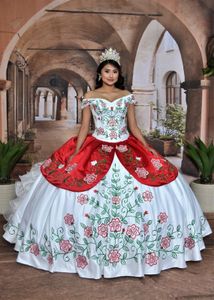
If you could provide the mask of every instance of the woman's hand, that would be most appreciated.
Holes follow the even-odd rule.
[[[145,147],[147,148],[147,150],[154,154],[156,156],[158,156],[159,155],[157,151],[154,149],[149,147],[149,146]]]
[[[78,152],[74,152],[67,160],[67,163],[71,163],[70,162],[74,157],[77,153]]]

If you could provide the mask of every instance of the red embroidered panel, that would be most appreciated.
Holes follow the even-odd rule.
[[[176,168],[161,156],[155,156],[144,147],[137,139],[132,136],[123,142],[115,143],[105,142],[97,139],[90,135],[86,139],[79,153],[68,163],[68,158],[75,152],[77,138],[72,138],[66,142],[63,146],[53,153],[51,157],[45,161],[41,167],[41,171],[44,177],[52,184],[58,187],[69,190],[79,192],[88,190],[96,185],[106,174],[111,167],[115,152],[123,166],[128,170],[130,174],[140,182],[147,185],[154,186],[158,186],[169,183],[177,177],[178,172]]]

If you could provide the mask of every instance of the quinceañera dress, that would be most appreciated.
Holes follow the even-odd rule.
[[[82,107],[90,106],[95,124],[95,129],[93,135],[88,135],[79,153],[67,164],[68,158],[75,151],[76,138],[71,138],[47,160],[40,167],[34,166],[31,172],[21,177],[22,181],[17,187],[19,196],[14,202],[14,213],[10,214],[5,230],[4,238],[8,241],[15,244],[15,250],[19,251],[17,261],[34,267],[52,272],[64,272],[77,273],[82,277],[98,279],[103,276],[109,278],[123,276],[144,276],[144,274],[158,274],[162,270],[175,267],[186,268],[186,261],[193,260],[201,260],[200,250],[204,249],[203,237],[211,233],[209,225],[203,214],[195,197],[190,188],[174,166],[161,156],[155,156],[150,152],[135,138],[128,133],[126,120],[127,106],[135,101],[131,94],[117,99],[112,102],[104,99],[92,98],[83,100]]]

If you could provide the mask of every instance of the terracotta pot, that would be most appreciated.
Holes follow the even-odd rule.
[[[15,198],[16,198],[15,187],[15,183],[10,183],[12,184],[6,184],[0,185],[0,214],[3,214],[7,212],[9,208],[9,202]]]
[[[191,187],[204,213],[214,213],[214,184],[202,184],[195,181],[192,181],[190,184]]]
[[[152,139],[148,138],[150,139],[147,139],[149,144],[163,156],[176,156],[178,153],[178,148],[176,144],[175,140],[171,139],[172,140],[164,140],[156,138]]]

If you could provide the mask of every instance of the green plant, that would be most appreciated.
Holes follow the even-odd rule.
[[[4,143],[0,141],[0,184],[10,183],[10,175],[13,169],[18,161],[23,155],[29,146],[20,139],[16,140],[12,139],[9,139],[7,143]]]
[[[175,139],[177,146],[182,146],[184,142],[185,128],[185,111],[184,111],[182,106],[177,104],[168,104],[166,107],[166,118],[161,120],[161,123],[163,127],[163,134],[160,136],[163,138],[171,138]]]
[[[193,144],[188,142],[185,143],[186,147],[185,151],[186,153],[191,159],[198,169],[200,173],[200,183],[205,184],[212,183],[212,178],[214,170],[214,148],[213,141],[208,145],[207,146],[202,142],[200,138],[195,138]]]

